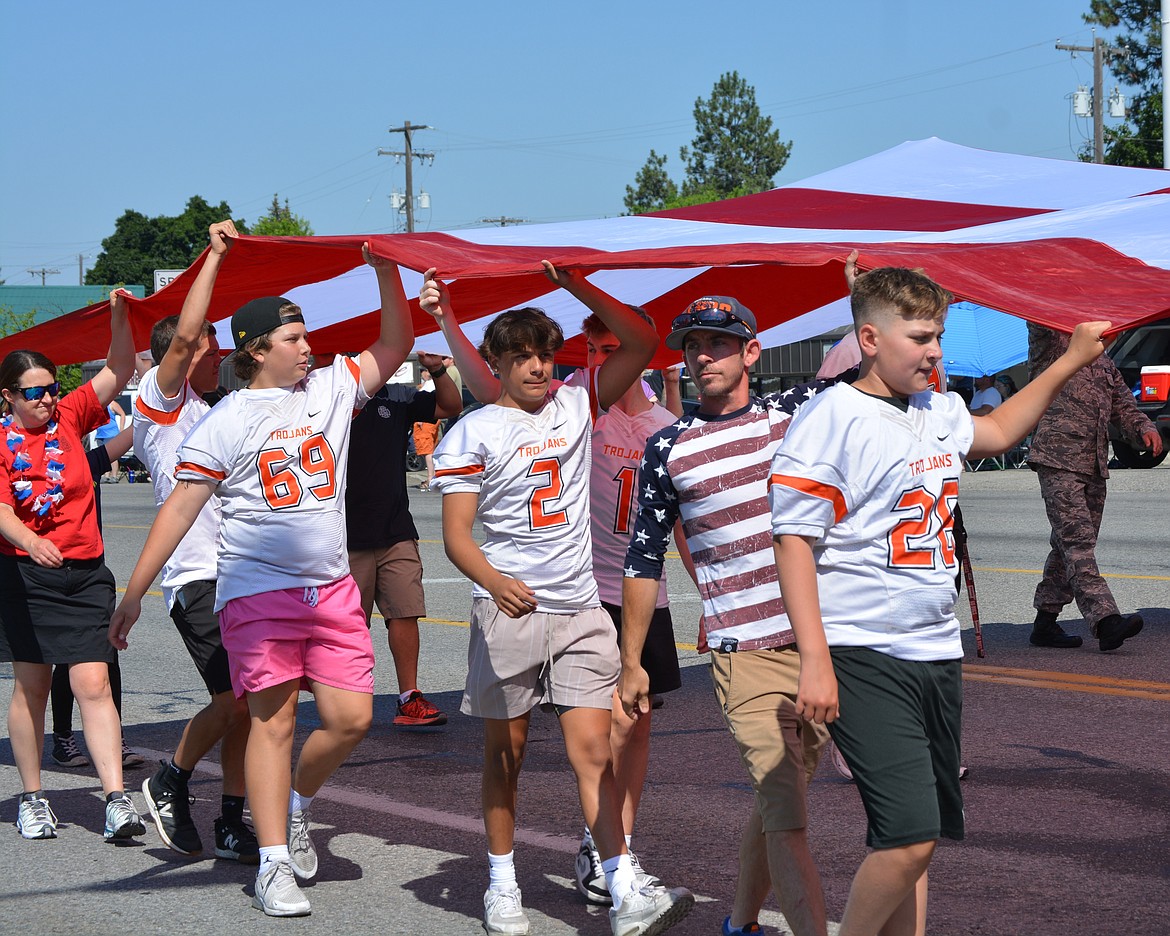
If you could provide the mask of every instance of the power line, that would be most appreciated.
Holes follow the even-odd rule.
[[[35,269],[27,269],[26,272],[33,275],[39,275],[42,280],[42,286],[46,285],[45,284],[46,275],[55,275],[60,273],[59,270],[50,268],[39,268]]]

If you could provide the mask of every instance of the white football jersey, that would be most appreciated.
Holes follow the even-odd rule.
[[[569,613],[600,605],[594,579],[589,516],[589,496],[591,419],[588,392],[580,387],[561,386],[535,413],[491,403],[459,420],[446,434],[434,453],[435,477],[433,488],[443,494],[470,492],[478,494],[477,516],[487,535],[481,551],[497,571],[523,582],[535,591],[539,612]],[[474,597],[490,598],[488,591],[474,584]]]
[[[216,601],[217,612],[230,600],[275,590],[325,585],[348,574],[344,501],[350,427],[353,413],[368,401],[357,361],[338,355],[331,367],[315,370],[292,388],[243,389],[220,402],[194,427],[180,448],[176,479],[217,480],[222,513]]]
[[[157,366],[146,373],[141,380],[133,413],[134,451],[148,469],[152,480],[156,506],[161,506],[174,488],[174,472],[178,464],[178,448],[188,433],[211,408],[186,382],[174,398],[166,398],[159,387]],[[173,606],[174,594],[181,586],[196,581],[214,581],[217,576],[217,543],[219,523],[219,499],[215,495],[201,510],[193,524],[163,568],[161,584],[168,611]]]
[[[610,604],[621,606],[623,570],[638,508],[638,473],[647,439],[656,432],[676,422],[678,418],[661,406],[655,405],[640,413],[632,416],[615,407],[603,413],[594,424],[592,442],[592,464],[590,490],[594,573],[601,599]],[[667,607],[666,576],[660,579],[657,607]]]
[[[953,518],[965,456],[973,441],[974,423],[960,396],[928,391],[910,396],[908,411],[839,383],[800,408],[773,459],[769,490],[773,533],[813,537],[821,612],[829,647],[863,646],[906,660],[948,660],[962,657],[958,620],[954,617],[956,557]]]

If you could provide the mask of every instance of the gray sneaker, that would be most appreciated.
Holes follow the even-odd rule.
[[[109,799],[106,804],[104,837],[105,841],[124,841],[145,834],[145,826],[128,794],[124,793],[119,797]]]
[[[295,876],[305,881],[311,879],[316,875],[318,868],[318,857],[309,835],[309,823],[307,811],[297,810],[289,815],[287,827],[287,835],[291,866]]]
[[[33,840],[55,838],[58,821],[44,795],[22,794],[18,808],[18,816],[15,824],[22,837]]]
[[[655,876],[645,871],[641,865],[638,856],[631,851],[629,855],[630,862],[635,874],[636,884],[637,888],[650,887],[663,887],[662,881]]]
[[[288,861],[276,861],[267,863],[257,875],[252,906],[263,911],[266,915],[278,917],[305,916],[311,913],[310,903],[297,884],[293,865]]]
[[[611,927],[614,936],[657,936],[671,928],[685,918],[694,905],[694,896],[684,888],[667,889],[663,887],[640,887],[626,895],[620,906],[609,911]]]
[[[529,932],[529,921],[523,909],[521,901],[521,891],[517,885],[507,889],[499,889],[489,888],[484,894],[484,925],[488,936],[526,936]]]

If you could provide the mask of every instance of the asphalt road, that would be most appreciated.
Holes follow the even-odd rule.
[[[967,474],[962,489],[988,655],[976,661],[969,629],[965,686],[966,842],[940,846],[931,871],[930,932],[962,934],[1164,934],[1170,931],[1170,811],[1167,652],[1170,648],[1170,564],[1165,541],[1170,470],[1115,472],[1098,556],[1123,610],[1142,609],[1146,631],[1115,654],[1100,654],[1092,641],[1074,651],[1038,650],[1026,645],[1032,593],[1046,551],[1047,529],[1033,474],[1025,469]],[[452,717],[445,729],[409,732],[391,728],[395,686],[380,621],[374,621],[378,662],[375,728],[313,804],[321,873],[309,890],[314,914],[300,920],[272,921],[250,907],[251,870],[211,858],[184,859],[164,847],[150,824],[141,845],[118,848],[102,843],[100,789],[90,770],[65,771],[46,762],[44,785],[63,824],[56,841],[24,842],[11,827],[19,785],[6,732],[0,739],[0,822],[0,932],[50,934],[229,933],[478,934],[487,869],[479,806],[479,726],[457,712],[465,670],[469,586],[444,557],[439,539],[439,496],[413,492],[412,505],[421,535],[430,616],[423,623],[422,689]],[[685,683],[655,716],[652,762],[635,844],[650,871],[695,891],[700,901],[677,934],[717,933],[733,893],[738,835],[751,793],[692,644],[699,603],[677,560],[671,562],[669,583]],[[581,821],[555,718],[536,716],[521,789],[517,865],[534,934],[609,933],[606,917],[576,897],[572,867]],[[125,735],[132,745],[156,758],[169,754],[185,721],[205,702],[205,693],[157,595],[148,598],[123,660]],[[855,790],[825,763],[810,790],[811,836],[832,918],[839,919],[852,875],[864,854],[864,816]],[[154,512],[149,485],[104,486],[108,562],[124,585]],[[195,776],[193,811],[210,855],[211,825],[219,804],[214,753]],[[300,710],[300,736],[315,723],[310,700]],[[762,917],[768,931],[788,932],[771,908]],[[1063,615],[1067,628],[1086,633],[1074,607]],[[127,788],[137,789],[148,771],[128,771]]]

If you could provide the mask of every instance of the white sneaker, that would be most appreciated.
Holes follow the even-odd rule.
[[[529,921],[523,909],[521,901],[521,891],[517,885],[507,889],[499,889],[489,888],[484,894],[484,923],[487,934],[503,936],[526,936],[529,932]]]
[[[34,797],[30,793],[29,798],[22,798],[19,803],[17,820],[15,824],[22,837],[33,840],[55,838],[58,822],[57,818],[50,807],[48,800],[43,795]]]
[[[309,835],[309,822],[306,810],[297,810],[289,815],[287,827],[287,835],[291,866],[295,876],[305,881],[311,879],[316,875],[318,868],[318,857]]]
[[[610,920],[613,936],[657,936],[671,928],[685,918],[694,905],[694,896],[684,888],[667,889],[663,887],[641,887],[627,894],[620,906],[609,911]]]
[[[305,916],[311,913],[310,903],[298,886],[293,871],[293,866],[290,861],[271,861],[263,866],[256,878],[252,906],[263,911],[266,915],[278,917]]]
[[[612,905],[611,895],[606,885],[605,875],[599,853],[591,840],[586,839],[582,841],[575,860],[575,866],[577,889],[589,903],[607,906]]]

